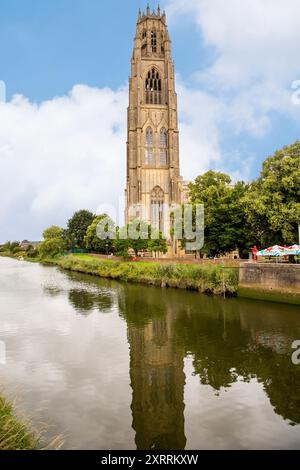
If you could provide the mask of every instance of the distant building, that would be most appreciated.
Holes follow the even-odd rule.
[[[22,240],[24,241],[20,242],[20,247],[24,250],[25,250],[30,246],[31,246],[35,249],[39,246],[41,242],[40,241],[36,241]]]

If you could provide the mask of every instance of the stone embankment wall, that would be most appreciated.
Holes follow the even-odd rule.
[[[254,292],[261,293],[270,294],[274,296],[283,296],[290,299],[294,304],[293,300],[298,302],[300,299],[300,265],[272,263],[268,264],[262,263],[244,263],[240,265],[239,280],[239,286],[240,294],[254,294],[252,295],[248,295],[254,298],[261,298],[261,295],[255,296]]]

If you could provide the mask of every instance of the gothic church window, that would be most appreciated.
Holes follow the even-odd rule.
[[[142,56],[148,55],[146,54],[147,48],[147,31],[145,30],[143,30],[142,35]]]
[[[145,82],[145,84],[146,104],[161,104],[162,102],[162,92],[161,79],[158,71],[154,68],[148,72]]]
[[[163,166],[167,165],[167,132],[165,128],[162,128],[160,132],[160,165]]]
[[[160,132],[160,145],[161,147],[166,148],[167,146],[167,133],[165,128],[162,128]]]
[[[153,166],[154,164],[154,151],[153,147],[154,143],[153,131],[151,127],[148,127],[146,131],[146,136],[145,141],[146,139],[145,145],[146,143],[145,154],[145,164],[148,165]]]
[[[146,131],[146,146],[149,147],[153,147],[153,132],[151,128],[152,127],[148,127]]]
[[[152,191],[151,194],[151,225],[157,229],[161,231],[163,231],[163,213],[164,197],[164,193],[161,187],[157,186],[155,186]]]
[[[156,31],[152,31],[151,34],[151,44],[152,52],[155,53],[157,52],[157,35]]]

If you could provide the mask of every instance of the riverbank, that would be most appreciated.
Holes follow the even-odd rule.
[[[239,281],[238,296],[243,297],[260,300],[265,300],[300,305],[300,265],[286,264],[245,263],[239,268]]]
[[[300,294],[282,291],[278,290],[271,290],[263,289],[259,287],[239,287],[237,291],[237,296],[241,298],[273,302],[290,304],[293,305],[300,305]]]
[[[107,259],[105,260],[94,257],[90,255],[68,255],[61,258],[46,260],[46,264],[53,264],[65,269],[82,273],[90,274],[105,278],[109,278],[129,282],[135,282],[162,287],[171,287],[197,291],[208,294],[215,295],[235,296],[238,288],[238,269],[234,268],[224,268],[221,266],[181,264],[167,264],[137,262],[117,261]]]
[[[156,260],[126,261],[122,259],[110,259],[90,254],[71,254],[57,258],[43,260],[38,257],[32,258],[27,257],[26,253],[22,253],[22,259],[32,262],[38,262],[58,266],[66,270],[129,282],[141,283],[161,287],[169,287],[192,290],[211,295],[237,296],[257,300],[262,300],[300,305],[299,278],[300,266],[290,265],[281,265],[257,263],[241,263],[237,266],[229,263],[216,264],[212,262],[205,263],[186,262],[173,260],[167,261]],[[20,254],[2,253],[0,256],[15,258],[19,258]]]
[[[15,416],[13,406],[10,402],[1,395],[0,396],[0,450],[37,450],[39,447],[39,440],[29,428],[29,424],[23,422]]]

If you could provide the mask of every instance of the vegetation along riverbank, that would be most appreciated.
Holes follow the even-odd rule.
[[[70,254],[62,256],[43,258],[39,256],[31,257],[24,252],[14,254],[6,252],[0,252],[0,256],[6,256],[47,264],[55,265],[67,270],[129,282],[134,282],[163,287],[171,287],[197,291],[208,295],[236,296],[260,300],[266,300],[284,303],[290,303],[300,305],[300,295],[297,282],[299,276],[295,277],[295,272],[299,275],[300,267],[290,265],[282,266],[281,271],[291,271],[288,278],[290,283],[288,289],[284,284],[286,273],[277,279],[277,285],[272,286],[264,274],[262,280],[255,276],[256,282],[246,285],[241,275],[241,271],[250,270],[256,268],[263,271],[272,270],[280,267],[273,264],[274,269],[267,264],[250,264],[220,263],[216,264],[209,262],[200,264],[187,262],[172,262],[158,260],[154,261],[127,261],[123,259],[110,259],[89,254]]]
[[[0,450],[34,450],[40,448],[39,438],[31,431],[28,423],[24,422],[15,416],[13,406],[10,402],[1,395],[0,396]]]
[[[48,259],[47,263],[54,264],[68,270],[95,275],[102,277],[115,279],[130,282],[138,282],[156,286],[167,287],[172,287],[193,290],[208,294],[232,296],[236,294],[238,286],[238,269],[234,268],[224,268],[220,266],[180,264],[175,263],[171,264],[164,264],[152,262],[143,263],[145,262],[118,261],[107,259],[102,259],[89,255],[69,255],[54,259]]]

